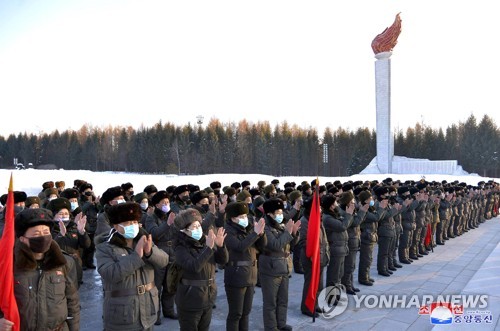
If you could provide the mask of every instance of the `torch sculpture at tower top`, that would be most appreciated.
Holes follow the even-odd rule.
[[[400,13],[398,13],[393,24],[375,37],[372,42],[371,45],[374,54],[378,54],[384,52],[391,52],[394,47],[396,46],[398,37],[401,32],[401,22]]]

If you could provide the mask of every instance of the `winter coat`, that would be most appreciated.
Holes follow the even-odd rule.
[[[154,267],[161,268],[167,266],[169,256],[160,249],[153,245],[150,257],[143,256],[142,259],[133,248],[129,248],[125,239],[117,231],[112,231],[111,235],[102,235],[96,238],[96,250],[97,270],[101,276],[104,293],[103,312],[103,326],[105,330],[117,330],[121,331],[132,330],[142,330],[153,326],[157,318],[157,312],[159,308],[158,290],[154,285]],[[134,240],[134,248],[139,238],[147,233],[141,228],[139,233]]]
[[[225,241],[229,256],[229,260],[224,269],[224,282],[226,286],[235,287],[240,287],[255,286],[257,282],[257,253],[263,250],[267,242],[266,234],[258,235],[254,230],[252,222],[245,228],[229,220],[225,226],[225,230],[227,235]]]
[[[386,213],[385,209],[380,207],[376,208],[374,207],[370,207],[367,212],[364,222],[361,225],[361,243],[366,244],[372,244],[378,242],[377,230],[378,226],[378,222],[384,217]]]
[[[426,211],[427,201],[422,201],[424,200],[420,201],[419,202],[418,206],[415,210],[415,214],[416,226],[417,228],[421,228],[425,226],[426,225],[425,221],[426,215]]]
[[[78,232],[77,225],[74,221],[69,221],[66,225],[66,233],[64,237],[59,233],[54,236],[54,240],[57,242],[61,249],[68,253],[72,255],[80,256],[79,248],[89,248],[91,244],[91,240],[87,233],[81,234]],[[57,230],[58,228],[57,224],[56,226]]]
[[[353,215],[353,220],[351,224],[348,228],[347,230],[348,234],[348,245],[349,251],[358,251],[360,248],[360,237],[361,235],[360,224],[363,223],[367,213],[362,210],[357,210]]]
[[[386,212],[384,216],[379,220],[378,226],[377,233],[379,237],[395,237],[396,235],[394,217],[400,213],[396,208],[389,205],[388,206],[388,207],[384,209]]]
[[[330,211],[331,210],[324,211],[322,215],[322,221],[324,225],[329,245],[330,251],[331,256],[347,256],[349,252],[348,245],[348,240],[349,238],[347,230],[353,221],[353,216],[347,213],[342,209],[338,208],[338,214]]]
[[[97,224],[95,234],[97,236],[103,234],[109,234],[111,227],[108,216],[106,212],[106,211],[109,207],[109,205],[104,206],[104,211],[100,212],[98,215],[97,220]]]
[[[80,316],[80,307],[76,276],[75,262],[71,257],[64,254],[54,240],[52,242],[41,263],[37,263],[33,254],[27,245],[17,240],[15,246],[14,261],[14,291],[20,315],[20,330],[26,331],[35,330],[53,330],[62,326],[62,330],[79,330]]]
[[[320,239],[319,237],[320,247],[319,249],[320,253],[320,266],[323,267],[327,266],[330,261],[330,249],[329,245],[326,230],[322,220],[320,223]],[[304,255],[305,258],[307,258],[306,254],[307,240],[307,235],[309,227],[309,220],[304,214],[301,218],[301,223],[299,231],[299,241],[298,245],[300,246],[301,250],[301,255]]]
[[[177,245],[175,249],[176,262],[182,269],[182,277],[178,285],[176,293],[175,301],[179,309],[190,311],[198,311],[204,309],[210,308],[214,305],[217,294],[217,287],[215,281],[215,272],[216,264],[226,264],[228,260],[228,252],[226,246],[209,248],[206,244],[206,237],[202,236],[201,240],[196,240],[182,232],[178,232],[178,236]]]
[[[290,256],[290,245],[298,243],[299,235],[294,236],[286,230],[284,224],[279,224],[273,219],[267,215],[265,217],[266,222],[265,231],[267,239],[267,243],[263,251],[259,256],[259,273],[270,276],[287,276],[291,274],[292,268],[292,260]]]
[[[173,263],[175,260],[175,242],[179,231],[176,228],[174,224],[168,225],[167,221],[170,213],[165,213],[159,209],[155,207],[154,213],[147,216],[146,221],[146,230],[152,235],[152,239],[155,244],[169,255],[169,263]]]
[[[402,200],[400,204],[402,204],[401,215],[403,230],[410,231],[417,229],[416,228],[415,219],[415,210],[418,206],[419,205],[418,201],[414,200],[407,206],[405,206],[403,201]]]

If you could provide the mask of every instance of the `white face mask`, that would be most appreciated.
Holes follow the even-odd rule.
[[[149,206],[147,202],[143,203],[140,203],[140,206],[142,210],[144,210],[148,209],[148,205]]]
[[[238,218],[238,224],[243,227],[246,228],[248,225],[248,218],[246,217],[242,218]]]

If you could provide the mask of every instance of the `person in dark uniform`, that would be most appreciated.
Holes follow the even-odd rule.
[[[310,215],[313,199],[307,199],[303,204],[303,214],[300,220],[301,221],[299,241],[301,264],[304,268],[304,283],[302,293],[301,310],[302,314],[312,317],[313,316],[319,317],[319,309],[317,306],[314,313],[310,312],[305,303],[310,285],[312,274],[312,266],[311,259],[306,256],[307,236]],[[323,221],[320,222],[320,239],[319,237],[320,244],[320,273],[317,294],[321,292],[324,287],[324,269],[328,264],[330,260],[330,251],[328,243],[328,240]],[[328,204],[333,204],[335,198],[331,195],[325,197],[321,200]]]
[[[354,287],[353,275],[355,270],[357,253],[360,249],[360,225],[365,219],[368,208],[374,204],[370,191],[367,189],[361,191],[358,195],[358,209],[354,212],[353,221],[347,230],[348,234],[348,244],[349,252],[344,261],[344,274],[341,280],[342,284],[346,287],[346,293],[352,295],[360,291],[359,288]]]
[[[225,210],[226,214],[226,224],[225,228],[227,236],[225,240],[229,255],[229,260],[224,270],[224,276],[225,290],[229,309],[226,321],[226,330],[249,330],[249,316],[252,306],[255,286],[257,281],[257,252],[262,251],[267,243],[267,239],[264,231],[265,225],[265,221],[262,217],[257,223],[249,222],[248,214],[249,212],[246,202],[232,202],[227,205]]]
[[[284,206],[281,199],[271,198],[264,202],[263,207],[265,214],[266,225],[265,230],[267,240],[267,244],[259,258],[259,273],[263,299],[263,320],[265,330],[292,330],[291,326],[286,324],[287,318],[288,298],[289,276],[292,270],[292,263],[290,255],[290,245],[292,241],[298,242],[298,231],[301,223],[300,220],[296,222],[289,220],[284,226],[282,223],[284,219],[283,212]]]
[[[378,200],[374,206],[381,205],[385,200],[387,203],[385,208],[385,215],[380,219],[377,231],[378,239],[377,269],[379,275],[385,276],[389,276],[398,269],[392,265],[392,254],[391,248],[396,235],[395,229],[394,218],[400,211],[400,206],[396,201],[393,205],[389,204],[389,188],[385,186],[379,187],[374,191]],[[388,263],[390,259],[391,263]]]
[[[169,257],[165,252],[154,245],[151,236],[143,229],[139,225],[142,214],[139,205],[134,202],[127,202],[111,206],[107,211],[110,223],[113,227],[109,234],[104,233],[96,238],[96,250],[97,270],[101,277],[104,291],[103,312],[103,322],[105,330],[153,330],[159,308],[158,291],[154,282],[154,269],[166,267]]]
[[[154,243],[170,256],[168,265],[162,268],[155,268],[155,283],[159,293],[161,308],[158,312],[158,316],[155,325],[161,325],[161,320],[160,312],[162,312],[164,317],[174,319],[179,318],[174,308],[175,292],[171,293],[167,291],[166,281],[166,276],[169,269],[175,261],[175,255],[174,251],[175,243],[178,231],[174,225],[175,214],[170,209],[170,203],[167,192],[163,190],[156,193],[151,200],[154,210],[152,214],[146,217],[146,229],[151,235]]]
[[[340,285],[342,277],[344,273],[344,265],[345,257],[349,254],[348,243],[348,234],[347,230],[351,225],[353,221],[353,215],[355,207],[354,195],[350,190],[341,194],[338,200],[338,206],[335,197],[332,195],[325,196],[321,201],[322,213],[322,221],[325,228],[330,250],[330,262],[327,269],[326,282],[326,286],[336,286]]]
[[[399,261],[404,264],[410,264],[413,260],[410,259],[409,254],[409,249],[411,245],[413,236],[413,232],[416,228],[415,221],[415,210],[418,205],[418,201],[413,199],[411,193],[415,193],[419,191],[415,187],[400,186],[398,190],[400,204],[403,206],[401,210],[401,219],[402,223],[403,231],[401,235],[398,249]]]
[[[16,240],[14,250],[14,276],[15,286],[14,293],[20,316],[20,323],[19,330],[63,330],[78,331],[80,327],[80,306],[74,261],[70,256],[64,254],[52,238],[50,229],[53,225],[53,215],[49,210],[40,208],[38,209],[26,209],[18,213],[15,218],[15,228]],[[4,315],[0,309],[0,325],[12,327],[12,322],[5,320]]]
[[[361,236],[360,257],[358,273],[358,282],[363,285],[372,286],[375,281],[370,276],[370,268],[373,258],[372,256],[375,243],[377,243],[377,229],[379,220],[384,216],[386,212],[385,209],[389,200],[383,200],[377,206],[369,207],[364,221],[361,225]]]
[[[83,282],[82,263],[80,253],[80,249],[86,249],[90,247],[91,241],[85,230],[86,220],[86,216],[80,213],[73,219],[73,218],[70,212],[71,206],[69,200],[65,198],[57,198],[50,201],[47,206],[49,210],[51,210],[54,216],[54,220],[58,226],[54,227],[53,235],[54,239],[59,245],[61,249],[70,255],[75,259],[78,279],[78,286]]]
[[[95,197],[92,184],[87,182],[81,185],[78,189],[80,193],[80,199],[79,203],[82,209],[82,213],[86,216],[86,220],[87,220],[85,229],[91,240],[91,245],[86,249],[82,250],[82,256],[83,270],[90,269],[95,269],[96,267],[94,263],[95,247],[94,239],[97,226],[97,218],[99,213],[99,209],[96,197]]]
[[[176,263],[182,268],[182,277],[178,286],[175,299],[178,311],[180,330],[209,330],[212,315],[212,311],[217,295],[217,289],[214,277],[217,263],[224,265],[228,262],[228,252],[224,242],[226,236],[224,228],[218,229],[217,236],[211,228],[206,236],[202,230],[202,217],[199,211],[191,208],[179,213],[174,220],[176,227],[179,229],[175,254]]]

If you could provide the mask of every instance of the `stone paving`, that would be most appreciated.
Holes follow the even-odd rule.
[[[300,302],[302,294],[303,276],[293,273],[290,282],[289,294],[288,323],[296,330],[412,330],[442,330],[451,328],[461,330],[493,330],[500,329],[499,317],[500,313],[500,217],[486,221],[479,227],[456,238],[448,240],[444,246],[437,246],[432,253],[398,270],[390,277],[378,276],[376,268],[376,247],[370,275],[376,280],[374,286],[369,287],[358,284],[355,277],[355,286],[362,290],[357,295],[379,295],[383,294],[414,295],[431,295],[435,298],[439,295],[482,294],[488,295],[488,307],[480,310],[492,312],[492,320],[491,324],[481,323],[467,323],[448,325],[435,325],[431,324],[429,315],[418,315],[418,308],[355,308],[355,301],[352,296],[348,296],[348,307],[343,313],[330,319],[319,316],[313,324],[311,318],[300,314]],[[100,277],[96,271],[89,270],[84,272],[84,283],[80,289],[82,310],[81,330],[102,330],[101,312],[102,300],[102,290],[100,286]],[[219,271],[216,275],[218,290],[217,307],[213,312],[211,330],[224,330],[227,307],[223,283],[223,271]],[[250,319],[250,330],[263,330],[261,288],[256,288],[253,308]],[[155,326],[155,330],[179,330],[178,322],[163,318],[161,326]]]

